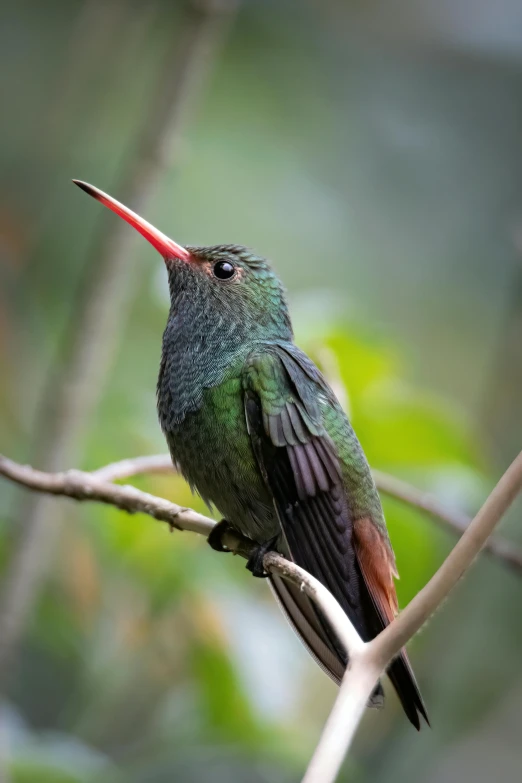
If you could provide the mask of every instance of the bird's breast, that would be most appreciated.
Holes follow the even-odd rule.
[[[196,411],[190,412],[177,424],[164,429],[172,457],[193,489],[197,491],[207,503],[215,506],[226,519],[247,535],[261,541],[267,540],[276,534],[278,525],[271,500],[255,459],[246,425],[240,377],[225,381],[217,387],[204,389],[201,407]]]

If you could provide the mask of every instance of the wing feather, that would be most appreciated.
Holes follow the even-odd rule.
[[[363,577],[375,607],[381,618],[383,625],[390,623],[398,612],[398,605],[393,577],[398,576],[393,555],[377,528],[367,516],[356,521],[354,528],[355,549]]]
[[[396,574],[395,563],[391,547],[371,518],[353,519],[343,479],[343,471],[335,445],[325,429],[317,400],[322,378],[310,360],[298,353],[294,346],[274,348],[249,358],[243,380],[247,425],[256,459],[272,497],[282,528],[282,540],[287,555],[321,581],[339,602],[364,640],[372,638],[393,619],[397,611],[397,602],[393,578]],[[310,651],[337,683],[346,663],[346,656],[331,628],[314,605],[280,580],[272,578],[272,585],[289,618]],[[411,722],[419,729],[419,713],[428,719],[407,657],[404,651],[392,664],[388,672]],[[383,702],[380,685],[371,699],[374,703]]]
[[[326,432],[310,381],[299,369],[294,359],[285,355],[285,360],[276,352],[267,351],[251,359],[244,381],[246,417],[255,453],[270,488],[287,543],[295,560],[326,584],[342,605],[352,612],[351,618],[362,635],[367,636],[363,616],[357,613],[358,599],[358,584],[352,536],[352,521],[343,483],[341,466],[333,443]]]

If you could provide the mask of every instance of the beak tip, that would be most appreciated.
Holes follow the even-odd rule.
[[[93,188],[87,183],[83,181],[76,179],[72,179],[72,182],[85,192],[92,196],[96,196]]]
[[[76,179],[72,179],[72,182],[89,195],[104,205],[128,223],[150,242],[149,243],[165,258],[170,256],[175,257],[188,261],[190,258],[190,253],[184,248],[176,243],[127,207],[94,186],[81,180]]]

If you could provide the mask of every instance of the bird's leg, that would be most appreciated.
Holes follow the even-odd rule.
[[[268,541],[262,544],[257,545],[253,550],[247,561],[246,567],[255,577],[266,578],[268,575],[263,566],[263,559],[266,554],[271,551],[276,551],[276,546],[279,536],[277,535]],[[236,530],[227,520],[223,519],[215,525],[208,536],[207,540],[212,549],[219,552],[231,552],[223,543],[223,537],[227,532]]]
[[[229,522],[223,519],[215,525],[208,536],[207,540],[212,549],[219,552],[231,552],[223,543],[223,535],[233,529]]]
[[[266,578],[268,575],[264,568],[263,561],[265,555],[271,551],[276,551],[276,544],[280,535],[277,535],[263,544],[258,545],[253,551],[247,561],[246,568],[251,571],[252,575],[259,578]]]

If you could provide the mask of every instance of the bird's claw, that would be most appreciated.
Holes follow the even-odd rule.
[[[251,571],[252,575],[259,578],[265,578],[269,575],[264,568],[263,561],[265,555],[271,551],[275,551],[278,535],[266,542],[256,546],[253,550],[247,561],[246,568]],[[209,535],[207,540],[212,549],[219,552],[230,552],[231,550],[223,544],[223,536],[228,532],[234,529],[227,520],[223,519],[214,526]]]
[[[219,552],[229,552],[232,551],[223,544],[223,535],[233,528],[227,520],[223,519],[215,525],[208,536],[207,540],[212,549]]]
[[[278,537],[276,536],[265,543],[257,546],[253,551],[247,561],[246,568],[251,571],[252,575],[259,578],[266,578],[268,575],[264,567],[263,561],[266,554],[271,551],[275,551],[275,547]]]

